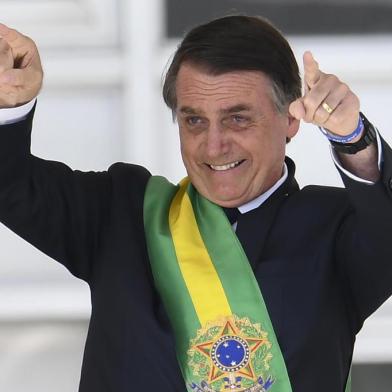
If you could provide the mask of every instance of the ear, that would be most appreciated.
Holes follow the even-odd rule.
[[[294,117],[289,113],[288,116],[288,126],[286,136],[289,139],[293,138],[297,133],[299,129],[300,124],[300,120],[299,120]]]

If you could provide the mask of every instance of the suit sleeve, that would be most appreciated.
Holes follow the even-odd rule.
[[[97,251],[102,229],[109,215],[111,192],[111,180],[108,172],[99,173],[74,171],[62,163],[40,159],[30,154],[30,139],[34,110],[32,110],[24,121],[0,127],[0,221],[14,232],[45,253],[63,264],[76,276],[84,280],[89,281],[94,256]]]
[[[354,307],[358,318],[357,323],[359,330],[364,320],[370,315],[385,301],[392,295],[392,158],[392,151],[386,142],[382,140],[383,155],[384,159],[381,170],[381,179],[373,185],[369,185],[354,180],[340,172],[348,194],[352,210],[347,216],[342,225],[340,234],[337,241],[337,254],[339,265],[343,266],[344,280],[348,285],[348,290],[351,294]]]

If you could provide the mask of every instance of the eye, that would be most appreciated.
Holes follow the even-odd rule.
[[[186,119],[187,124],[192,125],[197,125],[201,123],[202,121],[201,117],[195,116],[191,116]]]
[[[246,126],[249,122],[249,118],[243,115],[237,114],[235,114],[230,117],[231,122],[236,126]]]
[[[239,123],[245,122],[246,120],[246,118],[244,116],[240,115],[233,115],[232,118],[233,121]]]
[[[206,127],[207,123],[206,119],[204,117],[196,116],[190,116],[185,119],[185,121],[186,123],[189,128],[199,129],[203,129]]]

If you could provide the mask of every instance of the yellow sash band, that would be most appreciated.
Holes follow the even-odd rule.
[[[208,321],[215,320],[220,317],[225,316],[230,316],[232,312],[220,280],[200,233],[189,196],[186,192],[186,187],[183,181],[179,191],[176,195],[171,206],[169,216],[169,224],[176,253],[180,268],[186,285],[188,289],[201,325],[205,325]],[[189,247],[189,238],[193,238],[193,244]],[[197,265],[194,264],[197,259]]]

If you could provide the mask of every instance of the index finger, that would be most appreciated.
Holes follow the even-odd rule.
[[[305,82],[310,89],[317,83],[321,76],[322,72],[320,71],[318,62],[315,60],[311,52],[310,51],[306,51],[303,56],[304,72],[304,78]]]
[[[5,25],[1,23],[0,24],[0,36],[5,39],[8,43],[9,44],[17,39],[17,34],[16,30],[12,29]]]
[[[37,49],[35,43],[28,37],[24,35],[18,31],[0,23],[0,35],[9,45],[11,47],[15,63],[15,68],[24,68],[29,65],[32,60],[37,54]]]

